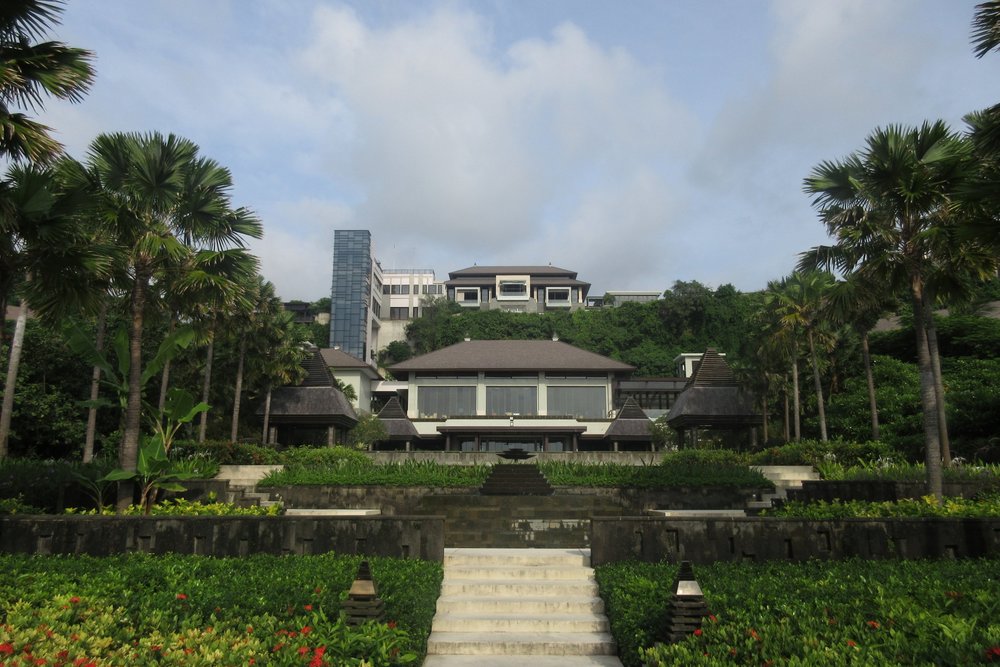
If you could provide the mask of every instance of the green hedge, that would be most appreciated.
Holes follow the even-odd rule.
[[[940,502],[931,497],[880,502],[855,501],[813,502],[807,503],[796,501],[787,502],[777,508],[761,511],[763,516],[810,519],[877,518],[929,517],[969,518],[986,517],[1000,517],[1000,494],[989,494],[977,499],[968,499],[956,497],[949,497]]]
[[[678,567],[670,564],[619,563],[597,567],[597,578],[623,662],[627,667],[679,665],[941,665],[974,664],[1000,658],[1000,562],[988,560],[940,561],[859,561],[788,563],[719,563],[694,568],[696,577],[704,593],[711,616],[704,619],[702,633],[674,644],[654,645],[665,640],[665,624],[671,584]]]
[[[860,462],[873,461],[888,457],[898,457],[898,455],[888,444],[876,441],[860,442],[836,440],[824,442],[817,440],[806,440],[768,448],[752,454],[749,462],[756,465],[808,465],[815,466],[825,462],[838,462],[842,464],[852,465]]]
[[[135,554],[111,558],[0,556],[0,647],[0,662],[10,657],[49,661],[41,664],[86,664],[89,660],[101,665],[303,665],[312,661],[317,665],[360,665],[363,657],[373,665],[417,664],[424,653],[442,577],[441,564],[415,560],[370,558],[371,571],[386,608],[386,624],[371,623],[353,630],[338,620],[340,605],[357,571],[360,557],[329,554],[320,556],[255,556],[238,560],[174,555],[152,556]]]

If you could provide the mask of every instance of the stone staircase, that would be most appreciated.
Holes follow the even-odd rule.
[[[602,600],[599,596],[587,549],[494,549],[446,548],[442,589],[428,642],[428,654],[423,667],[502,667],[511,666],[620,667],[616,645],[610,634]]]
[[[257,483],[270,472],[284,467],[280,465],[222,465],[215,479],[227,482],[228,488],[225,501],[241,505],[250,505],[269,506],[277,504],[279,501],[272,500],[269,493],[256,491]]]
[[[801,489],[803,480],[820,480],[820,474],[811,466],[753,466],[775,485],[775,492],[762,493],[759,499],[747,502],[747,510],[753,512],[773,507],[773,501],[786,499],[788,489]]]
[[[552,495],[555,491],[536,465],[526,464],[498,464],[491,467],[489,475],[479,490],[481,495]]]

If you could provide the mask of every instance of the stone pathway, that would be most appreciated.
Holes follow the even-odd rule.
[[[587,549],[498,549],[446,548],[442,590],[428,643],[428,654],[423,667],[523,667],[527,664],[543,667],[621,667],[615,644],[610,634]]]

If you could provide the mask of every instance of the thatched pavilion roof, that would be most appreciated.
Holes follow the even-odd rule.
[[[724,358],[714,348],[708,348],[691,377],[669,411],[667,418],[668,425],[675,429],[683,429],[691,427],[734,428],[753,426],[762,423],[762,417],[755,412],[752,399],[740,386]]]

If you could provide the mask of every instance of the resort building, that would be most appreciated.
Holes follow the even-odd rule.
[[[405,340],[405,327],[413,319],[421,316],[423,304],[429,299],[441,297],[446,293],[443,281],[438,281],[434,271],[429,269],[383,269],[382,300],[383,307],[379,342],[382,348],[392,342]]]
[[[472,452],[498,452],[516,447],[531,452],[553,452],[612,449],[605,437],[614,416],[613,399],[618,384],[635,370],[632,366],[557,341],[469,340],[397,364],[388,370],[406,386],[400,390],[400,403],[417,431],[420,449]],[[638,446],[649,450],[649,438]]]
[[[366,230],[335,230],[334,237],[330,325],[330,345],[341,349],[348,354],[373,365],[375,352],[379,349],[379,331],[381,327],[383,279],[381,268],[374,255],[370,232]]]
[[[577,272],[550,266],[474,266],[449,273],[449,280],[444,283],[448,298],[464,307],[486,310],[502,310],[512,312],[539,313],[555,310],[575,310],[586,306],[590,284],[577,279]]]

